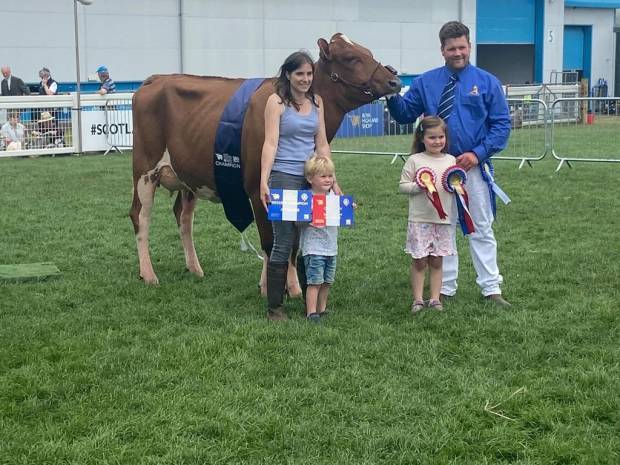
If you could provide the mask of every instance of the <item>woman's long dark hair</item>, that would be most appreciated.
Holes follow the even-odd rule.
[[[446,154],[449,143],[447,126],[445,122],[442,118],[435,116],[428,116],[420,120],[415,132],[412,149],[412,153],[417,153],[424,152],[426,148],[423,142],[424,134],[426,130],[436,127],[440,127],[443,129],[445,136],[445,145],[442,152]]]
[[[314,68],[314,61],[308,52],[301,50],[288,56],[280,68],[280,71],[275,84],[276,93],[281,99],[284,104],[288,106],[293,106],[298,112],[300,108],[298,103],[294,101],[291,91],[290,82],[287,76],[287,73],[292,73],[306,63],[310,64]],[[313,91],[311,87],[306,94],[313,104],[318,107]]]

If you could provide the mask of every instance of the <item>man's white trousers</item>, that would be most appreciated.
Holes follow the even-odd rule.
[[[467,179],[465,187],[469,198],[469,209],[474,224],[475,232],[467,236],[473,264],[477,275],[476,282],[481,289],[483,296],[495,294],[501,294],[500,285],[504,282],[497,265],[497,243],[492,229],[493,215],[488,185],[483,179],[478,165],[467,172]],[[454,295],[457,290],[458,264],[458,255],[443,257],[443,279],[441,293],[450,296]],[[458,219],[455,205],[453,217],[455,226],[452,230],[452,239],[456,250],[456,239]]]

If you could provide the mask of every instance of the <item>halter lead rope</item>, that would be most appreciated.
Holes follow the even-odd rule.
[[[377,64],[373,71],[365,82],[358,84],[354,83],[343,78],[334,72],[330,72],[330,79],[334,82],[341,82],[346,85],[361,90],[365,94],[371,97],[374,97],[372,90],[369,85],[369,84],[377,71],[381,65],[378,61]]]

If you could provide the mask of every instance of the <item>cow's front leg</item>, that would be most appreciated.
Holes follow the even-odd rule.
[[[193,239],[193,219],[197,198],[192,192],[185,190],[181,190],[177,196],[173,209],[179,230],[180,236],[184,251],[185,257],[186,267],[188,271],[200,278],[204,277],[204,273],[199,262],[196,252]]]
[[[150,180],[148,175],[144,175],[134,180],[134,192],[132,206],[130,214],[134,227],[139,260],[140,276],[145,283],[155,285],[159,284],[158,279],[154,272],[149,251],[149,228],[156,186],[154,182]]]
[[[297,269],[295,261],[291,257],[287,272],[287,292],[290,297],[297,297],[302,295],[302,289],[300,285],[297,273]],[[263,263],[259,285],[261,294],[265,298],[267,294],[267,269],[268,257],[263,251]]]
[[[289,260],[289,264],[287,274],[287,291],[290,297],[298,297],[302,295],[302,291],[298,277],[297,268],[297,250],[295,249]]]

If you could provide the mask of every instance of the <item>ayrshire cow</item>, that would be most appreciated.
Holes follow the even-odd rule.
[[[222,120],[236,116],[230,110],[229,101],[252,80],[178,75],[151,75],[133,96],[133,121],[134,135],[133,158],[133,200],[130,213],[136,237],[141,278],[148,284],[159,283],[150,258],[148,236],[155,189],[160,185],[171,191],[179,191],[173,209],[178,225],[188,271],[200,277],[204,275],[195,250],[192,234],[194,208],[198,198],[219,201],[223,199],[221,192],[228,186],[218,181],[217,167],[227,164],[239,167],[241,199],[241,210],[253,212],[264,253],[268,255],[272,247],[272,230],[259,196],[261,152],[264,140],[264,111],[267,99],[274,91],[274,79],[266,79],[253,85],[252,94],[247,94],[239,140],[240,157],[235,157],[215,148],[221,141]],[[383,66],[375,60],[369,50],[338,33],[328,42],[319,38],[320,57],[315,66],[313,89],[323,98],[327,138],[331,141],[347,112],[383,96],[400,91],[401,83],[392,68]],[[288,280],[289,294],[300,294],[295,267],[290,266]],[[249,222],[230,214],[224,201],[226,215],[241,232]],[[265,270],[263,266],[261,288],[264,292]]]

